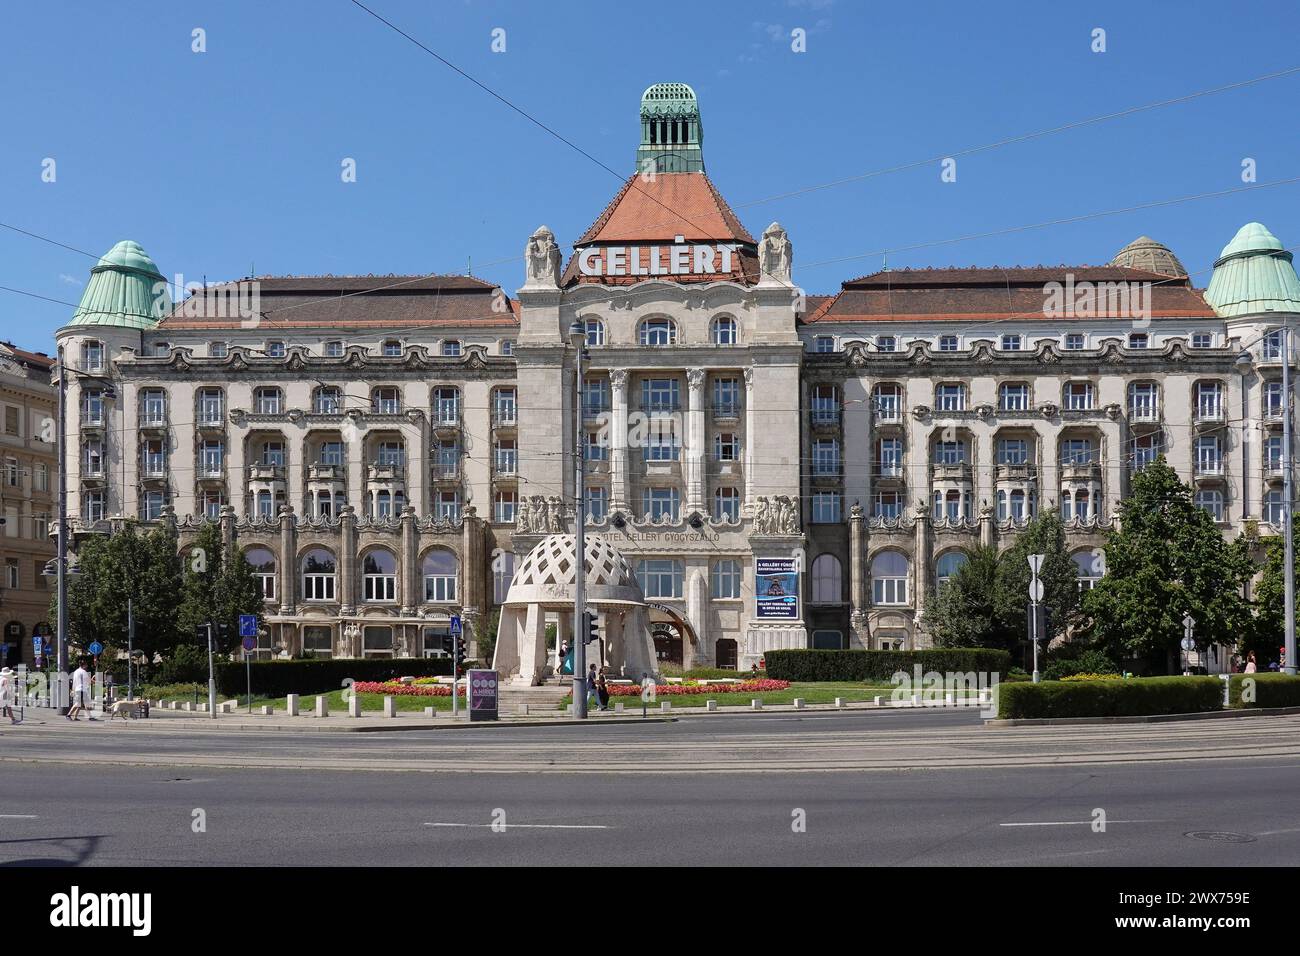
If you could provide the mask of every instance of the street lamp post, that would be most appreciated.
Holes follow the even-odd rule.
[[[587,718],[585,604],[585,445],[583,433],[583,390],[582,373],[583,355],[586,343],[586,332],[582,323],[576,321],[570,325],[568,337],[575,350],[573,403],[574,407],[574,437],[575,549],[573,635],[573,662],[572,687],[573,711],[575,719]]]
[[[1290,372],[1292,355],[1289,321],[1281,327],[1283,363],[1283,414],[1284,520],[1284,651],[1285,657],[1284,672],[1291,675],[1296,675],[1295,589],[1294,584],[1294,517],[1292,409],[1292,389]]]
[[[65,691],[67,660],[67,519],[67,487],[65,449],[66,411],[66,372],[64,364],[64,347],[60,345],[57,351],[59,390],[57,409],[57,442],[56,453],[58,472],[57,510],[58,526],[56,549],[57,604],[56,625],[56,668],[53,705],[60,714],[66,714],[68,705]]]

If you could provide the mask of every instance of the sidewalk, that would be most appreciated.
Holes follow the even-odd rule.
[[[469,728],[559,726],[573,726],[579,723],[570,714],[557,710],[519,714],[501,714],[497,721],[470,722],[463,710],[454,720],[450,711],[438,711],[432,718],[418,711],[398,711],[391,718],[374,711],[364,711],[360,718],[335,711],[325,717],[316,717],[311,708],[312,698],[305,698],[301,714],[291,717],[282,706],[268,715],[239,709],[217,713],[215,718],[202,711],[180,711],[151,706],[149,719],[111,719],[96,712],[96,722],[78,721],[79,726],[111,728],[117,732],[138,727],[160,730],[252,730],[278,732],[389,732]],[[647,706],[643,717],[640,702],[628,702],[624,710],[590,711],[586,722],[610,724],[663,723],[688,718],[706,719],[713,716],[818,714],[897,710],[978,710],[978,704],[914,704],[909,701],[893,704],[885,697],[878,706],[874,701],[807,704],[800,708],[790,704],[766,704],[758,710],[750,706],[718,706],[713,711],[699,706],[661,708],[662,701]],[[56,727],[73,725],[47,708],[27,707],[25,723]]]

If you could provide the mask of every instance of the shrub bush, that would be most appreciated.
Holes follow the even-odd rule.
[[[1005,674],[1010,670],[1011,655],[1005,650],[983,648],[909,650],[905,651],[792,649],[767,651],[764,656],[767,676],[773,679],[793,681],[861,681],[885,683],[899,670],[912,674],[915,665],[920,665],[923,672],[979,672]]]
[[[1230,706],[1234,708],[1260,708],[1300,706],[1300,677],[1277,673],[1233,674],[1230,681]],[[1243,696],[1251,697],[1243,691],[1248,686],[1246,682],[1254,678],[1253,700],[1243,700]]]
[[[1102,652],[1094,650],[1087,650],[1073,658],[1053,660],[1047,667],[1042,675],[1045,680],[1056,680],[1078,674],[1112,674],[1119,676],[1120,668]]]
[[[998,688],[998,715],[1002,718],[1050,718],[1139,716],[1212,712],[1221,709],[1223,694],[1221,680],[1213,677],[1161,677],[1068,682],[1058,681],[1006,684]]]
[[[253,693],[258,696],[279,697],[290,693],[305,694],[318,694],[340,689],[346,677],[358,681],[384,681],[406,676],[443,676],[451,674],[451,658],[344,659],[300,659],[284,661],[256,661],[251,663],[251,680]],[[245,663],[232,661],[216,664],[215,675],[218,691],[224,695],[244,694],[246,685]],[[206,681],[206,658],[202,678]]]
[[[182,644],[173,648],[156,669],[155,679],[160,685],[202,682],[206,684],[208,677],[208,650],[194,645]]]

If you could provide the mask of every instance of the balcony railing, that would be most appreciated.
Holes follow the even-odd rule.
[[[1028,462],[1021,462],[1017,463],[1000,463],[995,466],[995,480],[1032,480],[1037,478],[1038,472],[1038,467],[1036,463]]]
[[[969,481],[971,474],[971,466],[969,462],[937,462],[932,464],[932,476],[934,480],[954,480]]]
[[[285,470],[283,465],[267,464],[255,464],[248,465],[249,480],[260,481],[284,481]]]

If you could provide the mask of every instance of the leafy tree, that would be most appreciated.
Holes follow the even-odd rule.
[[[996,600],[999,559],[996,548],[978,546],[963,564],[930,599],[923,614],[923,622],[933,636],[936,645],[942,647],[1008,647],[1007,637],[1002,631],[996,613]]]
[[[1244,537],[1227,543],[1207,512],[1194,504],[1191,491],[1161,457],[1133,477],[1130,497],[1120,503],[1120,528],[1110,533],[1104,549],[1105,576],[1083,597],[1082,608],[1087,633],[1093,646],[1118,662],[1137,657],[1156,670],[1176,670],[1185,612],[1196,618],[1196,642],[1200,649],[1215,641],[1232,642],[1250,630],[1253,617],[1241,591],[1255,570]]]
[[[107,648],[126,649],[129,599],[135,622],[134,647],[149,656],[172,646],[176,641],[177,597],[181,584],[176,532],[168,524],[146,531],[130,523],[121,531],[109,536],[89,536],[80,543],[76,562],[82,573],[68,585],[69,640],[74,649],[83,653],[93,641],[99,641]],[[51,596],[51,620],[57,613],[57,595]]]
[[[1079,601],[1076,565],[1070,555],[1063,523],[1055,512],[1042,512],[1030,521],[1001,556],[995,606],[998,619],[1015,642],[1028,640],[1029,587],[1032,575],[1028,560],[1030,554],[1043,554],[1044,558],[1038,575],[1044,589],[1043,603],[1048,607],[1049,632],[1039,652],[1044,652],[1052,639],[1065,633],[1075,619]]]
[[[179,631],[177,643],[198,643],[197,628],[207,623],[228,625],[227,639],[222,642],[214,629],[214,649],[225,655],[239,646],[238,621],[241,614],[257,614],[261,626],[262,595],[252,568],[239,550],[226,548],[221,536],[219,525],[210,522],[203,525],[183,556],[183,580],[177,618]]]
[[[1279,648],[1283,645],[1285,635],[1284,598],[1285,579],[1284,540],[1279,536],[1268,541],[1262,573],[1254,589],[1254,596],[1257,609],[1254,626],[1249,634],[1243,636],[1238,647],[1243,656],[1254,650],[1261,665],[1277,657]],[[1293,546],[1300,556],[1300,521],[1293,521]]]

